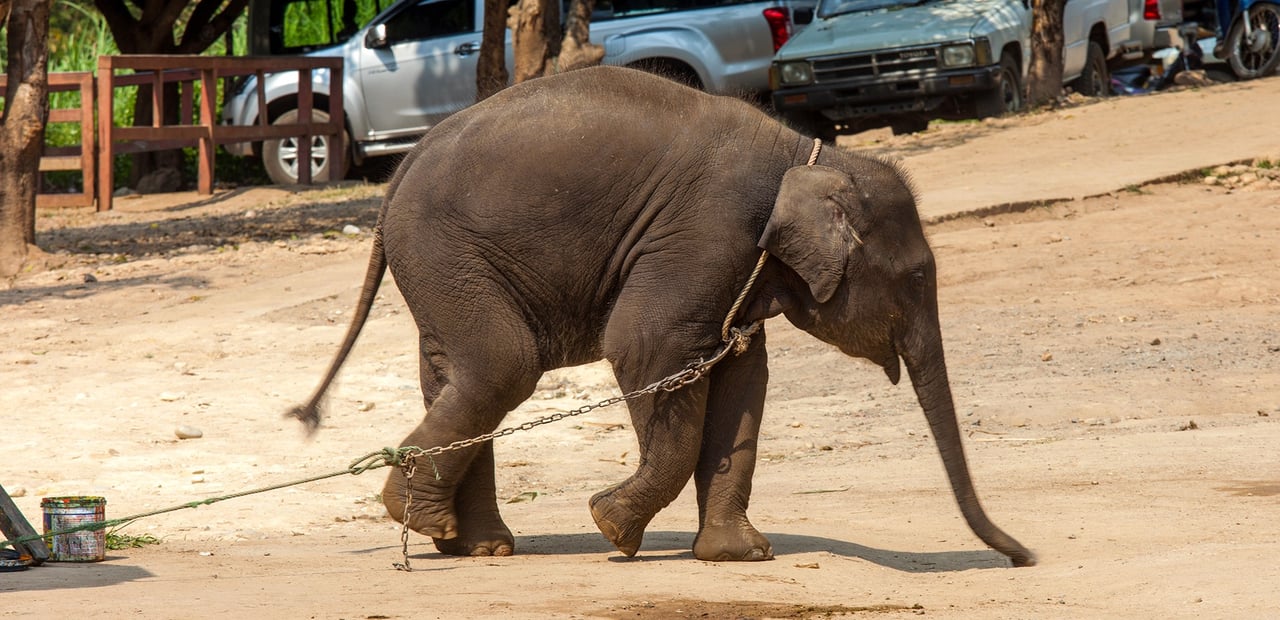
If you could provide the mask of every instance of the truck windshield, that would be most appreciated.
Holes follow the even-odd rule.
[[[249,26],[250,54],[274,55],[303,53],[343,43],[397,0],[251,0]]]
[[[817,14],[821,18],[827,18],[838,15],[879,10],[890,10],[920,5],[931,0],[821,0]]]

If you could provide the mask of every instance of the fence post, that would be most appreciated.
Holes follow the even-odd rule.
[[[201,94],[200,99],[200,112],[201,124],[205,130],[198,143],[198,193],[205,195],[213,194],[214,159],[215,155],[214,126],[216,124],[214,103],[217,95],[215,70],[210,67],[200,69]]]
[[[81,76],[79,89],[80,93],[80,113],[82,178],[84,198],[90,206],[96,206],[99,197],[97,185],[97,143],[95,139],[96,131],[94,124],[95,76],[88,72]]]
[[[311,152],[312,137],[310,125],[313,121],[312,111],[313,107],[313,68],[298,69],[298,122],[304,123],[306,133],[297,138],[297,176],[299,184],[308,185],[312,183],[311,172]]]
[[[113,122],[114,72],[111,56],[100,56],[98,63],[97,94],[98,112],[98,211],[107,211],[112,209],[114,172],[113,163],[113,142],[112,138]]]

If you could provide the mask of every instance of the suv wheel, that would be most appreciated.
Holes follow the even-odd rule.
[[[1000,68],[994,89],[976,96],[975,101],[975,115],[979,118],[993,117],[1008,113],[1014,113],[1021,110],[1023,101],[1021,78],[1018,64],[1012,55],[1006,52],[1001,55]]]
[[[303,137],[297,136],[263,142],[263,163],[268,174],[274,183],[283,185],[298,184],[298,146]],[[313,182],[322,182],[332,180],[339,180],[345,177],[350,161],[350,157],[343,157],[344,168],[336,174],[331,174],[330,165],[328,136],[311,136],[311,176]],[[298,122],[298,110],[289,110],[275,120],[272,125],[294,124]],[[323,122],[329,119],[328,113],[318,110],[312,110],[312,117],[315,122]],[[344,144],[348,141],[344,132]]]

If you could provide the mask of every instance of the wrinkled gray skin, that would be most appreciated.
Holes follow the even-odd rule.
[[[436,446],[494,431],[506,414],[531,395],[542,372],[607,358],[623,391],[636,390],[714,353],[720,345],[721,324],[764,248],[771,255],[735,321],[740,325],[784,313],[793,324],[850,355],[874,361],[896,384],[902,359],[931,428],[963,515],[977,536],[1020,566],[1034,564],[1034,555],[987,520],[972,486],[953,409],[939,327],[934,258],[923,234],[910,187],[892,164],[827,147],[808,168],[813,142],[741,101],[706,94],[642,72],[604,66],[526,82],[453,116],[430,131],[401,165],[390,184],[360,304],[342,348],[311,402],[292,412],[314,428],[320,422],[317,405],[364,323],[385,267],[389,266],[419,329],[420,372],[427,416],[401,445]],[[742,355],[725,359],[705,379],[678,391],[628,401],[641,458],[634,475],[590,498],[590,511],[601,532],[625,554],[635,554],[651,517],[676,498],[691,476],[695,480],[700,521],[693,551],[702,560],[758,560],[772,558],[771,544],[746,518],[768,372],[765,335],[761,331]],[[409,527],[433,538],[440,552],[459,555],[509,555],[515,540],[499,515],[495,494],[493,446],[492,442],[434,457],[440,477],[414,476]],[[393,518],[404,515],[406,477],[397,468],[387,480],[382,499]]]

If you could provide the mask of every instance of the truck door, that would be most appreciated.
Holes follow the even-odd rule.
[[[371,128],[377,134],[420,133],[452,113],[475,101],[475,74],[481,38],[476,0],[417,0],[403,5],[403,9],[390,14],[382,21],[372,26],[359,55],[359,77]]]

